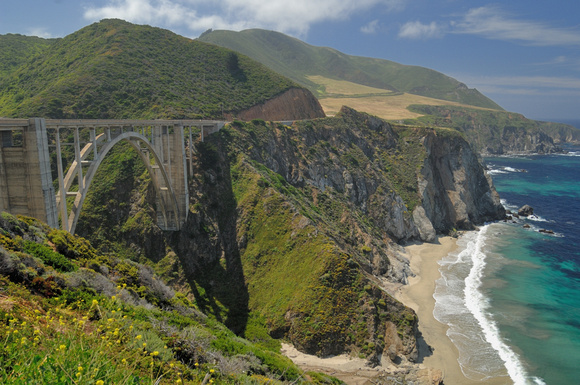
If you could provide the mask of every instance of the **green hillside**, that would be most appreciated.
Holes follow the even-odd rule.
[[[25,44],[29,39],[19,39],[23,42],[14,49],[19,53],[15,63],[4,64],[4,68],[12,68],[11,73],[0,86],[0,116],[11,117],[39,116],[57,118],[220,118],[224,113],[238,111],[264,101],[296,84],[244,56],[223,48],[179,36],[169,31],[148,26],[135,25],[119,20],[105,20],[86,27],[51,44],[45,44],[44,50],[38,43],[27,46],[39,53],[27,59],[31,55]]]
[[[335,378],[319,373],[304,373],[288,358],[280,354],[280,343],[263,333],[258,342],[251,342],[236,335],[214,319],[200,312],[196,303],[189,300],[184,294],[165,285],[151,267],[96,250],[87,240],[60,230],[53,229],[35,219],[1,212],[0,217],[0,356],[1,364],[0,383],[7,384],[212,384],[343,384]]]
[[[474,89],[467,88],[463,83],[436,71],[421,67],[404,65],[387,60],[347,55],[331,48],[311,46],[299,40],[277,32],[254,29],[238,32],[220,30],[207,32],[201,35],[198,40],[229,48],[244,54],[264,64],[270,68],[309,88],[320,96],[325,96],[325,90],[321,85],[308,79],[309,76],[321,76],[334,79],[344,80],[363,85],[399,92],[404,92],[486,108],[501,109],[497,104]]]
[[[49,46],[57,40],[53,39],[44,39],[32,36],[25,36],[17,34],[8,34],[4,35],[0,35],[0,78],[8,75],[24,63],[31,57],[43,51]]]

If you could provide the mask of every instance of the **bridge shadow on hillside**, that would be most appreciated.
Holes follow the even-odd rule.
[[[190,212],[186,223],[174,245],[184,270],[186,278],[200,310],[207,314],[212,314],[221,322],[238,335],[244,335],[249,315],[249,296],[245,281],[242,263],[237,241],[237,210],[231,182],[229,161],[225,150],[217,139],[198,144],[198,156],[193,166],[194,176],[190,182]]]

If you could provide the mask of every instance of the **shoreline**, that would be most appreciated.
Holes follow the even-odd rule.
[[[513,384],[509,378],[493,378],[479,381],[467,378],[463,373],[459,364],[459,351],[447,335],[449,327],[435,319],[433,313],[435,305],[434,293],[436,280],[441,277],[438,261],[458,250],[457,239],[449,236],[437,238],[436,243],[418,243],[405,246],[402,253],[409,261],[411,271],[416,275],[408,277],[408,285],[391,286],[389,290],[396,299],[415,311],[419,319],[417,344],[419,356],[414,366],[419,370],[420,376],[427,381],[419,383],[431,383],[427,378],[442,378],[445,385],[499,385]],[[282,354],[288,357],[298,366],[306,371],[312,370],[332,375],[350,385],[363,385],[372,384],[378,377],[395,374],[409,368],[409,366],[398,366],[383,359],[383,365],[373,368],[366,367],[365,360],[345,355],[323,358],[301,353],[291,345],[283,343]],[[431,376],[431,374],[440,371],[439,375]]]
[[[419,354],[418,362],[422,367],[438,369],[442,371],[444,383],[448,385],[461,384],[469,385],[484,384],[512,384],[511,380],[504,378],[488,379],[484,381],[472,380],[464,375],[458,362],[459,354],[458,350],[446,333],[449,327],[435,319],[433,315],[435,300],[433,296],[435,289],[435,281],[441,277],[438,261],[458,249],[457,239],[447,236],[438,238],[437,243],[424,243],[405,246],[405,255],[409,259],[411,269],[417,276],[408,278],[408,285],[402,286],[396,291],[395,298],[414,310],[417,314],[419,321],[418,329],[422,338],[418,340]]]

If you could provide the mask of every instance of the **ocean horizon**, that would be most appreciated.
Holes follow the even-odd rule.
[[[484,381],[491,378],[505,378],[506,383],[555,385],[578,383],[577,363],[580,356],[580,226],[580,146],[566,146],[567,154],[517,156],[485,158],[485,162],[506,209],[515,212],[526,203],[534,208],[534,216],[483,225],[478,231],[471,231],[459,238],[457,251],[440,260],[441,277],[436,283],[434,317],[449,326],[448,335],[459,350],[461,369],[468,378]]]

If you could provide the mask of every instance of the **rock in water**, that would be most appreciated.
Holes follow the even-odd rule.
[[[534,210],[532,207],[528,205],[523,205],[518,211],[518,215],[522,216],[526,216],[533,215]]]

